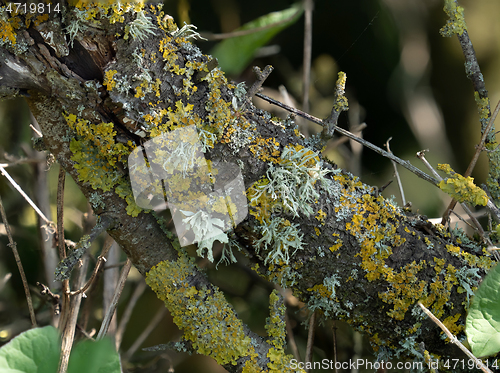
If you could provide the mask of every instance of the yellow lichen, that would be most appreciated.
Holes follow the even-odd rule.
[[[108,91],[110,91],[116,86],[116,82],[117,81],[113,80],[114,75],[118,73],[118,71],[116,70],[109,70],[105,72],[105,74],[103,84],[105,86],[106,86]]]
[[[146,277],[147,284],[156,292],[159,299],[164,301],[172,316],[175,323],[183,332],[184,339],[191,342],[194,349],[199,353],[212,357],[220,364],[235,364],[237,359],[245,357],[256,358],[257,354],[252,344],[251,338],[246,335],[241,321],[227,303],[224,296],[217,288],[197,288],[189,283],[189,278],[195,270],[194,264],[187,257],[183,256],[176,261],[169,262],[165,261],[160,263],[149,271]],[[283,355],[282,351],[277,355]]]

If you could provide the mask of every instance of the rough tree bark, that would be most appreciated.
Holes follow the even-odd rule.
[[[0,94],[5,98],[24,96],[41,127],[46,148],[76,182],[100,218],[113,223],[108,231],[165,303],[184,335],[186,349],[211,356],[231,372],[270,371],[290,371],[289,358],[284,353],[284,319],[279,307],[280,299],[271,299],[277,311],[267,339],[256,335],[242,323],[216,287],[212,285],[182,249],[157,215],[135,205],[130,186],[127,157],[134,148],[163,132],[190,125],[213,134],[206,157],[222,167],[225,161],[240,165],[248,195],[250,214],[231,234],[232,247],[241,249],[250,259],[253,269],[268,280],[290,288],[312,310],[319,310],[327,317],[342,319],[369,336],[379,358],[385,360],[395,356],[423,360],[426,351],[442,356],[452,356],[457,352],[441,338],[440,330],[422,314],[416,304],[418,299],[462,339],[469,289],[473,289],[494,263],[482,246],[458,232],[448,232],[441,225],[434,226],[423,217],[397,207],[378,194],[378,189],[367,185],[323,159],[316,142],[302,138],[291,121],[277,123],[266,113],[259,110],[233,85],[228,82],[212,58],[203,54],[189,40],[190,30],[178,30],[170,17],[157,6],[103,4],[70,6],[60,0],[60,11],[41,14],[8,13],[4,4],[0,16]],[[334,111],[342,110],[343,97],[339,96]]]

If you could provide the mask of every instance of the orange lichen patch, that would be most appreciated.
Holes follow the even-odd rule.
[[[453,316],[448,317],[442,321],[443,323],[452,334],[456,336],[457,335],[465,329],[465,327],[462,323],[462,325],[458,324],[457,326],[457,322],[461,317],[461,315],[462,314],[458,313]]]
[[[16,45],[16,34],[15,30],[19,28],[21,21],[19,17],[13,17],[7,18],[5,11],[0,17],[0,41],[5,42],[9,41],[12,45]]]
[[[315,217],[321,224],[322,225],[326,224],[325,223],[325,217],[327,216],[325,212],[322,211],[322,209],[320,209]]]
[[[378,295],[385,303],[392,304],[393,308],[387,314],[397,320],[403,320],[408,309],[413,304],[424,295],[426,294],[427,288],[427,282],[418,279],[417,273],[421,271],[426,265],[425,261],[422,261],[417,264],[415,261],[406,265],[398,272],[397,272],[391,268],[387,268],[386,279],[392,286],[389,290]]]
[[[369,194],[363,194],[359,200],[354,203],[344,194],[353,208],[357,210],[352,217],[351,222],[346,224],[347,231],[357,238],[361,245],[361,251],[355,256],[361,256],[362,259],[361,266],[366,272],[366,278],[372,281],[378,279],[388,271],[385,261],[392,253],[392,247],[396,247],[402,245],[406,240],[395,233],[399,223],[392,218],[396,212],[395,208],[391,205],[387,204],[383,204],[384,200],[382,196],[376,197]]]
[[[279,147],[279,142],[274,139],[276,138],[267,138],[257,137],[252,143],[249,148],[253,155],[264,161],[267,161],[275,163],[279,163],[279,158],[280,154]]]

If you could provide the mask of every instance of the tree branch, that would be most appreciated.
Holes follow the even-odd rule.
[[[250,214],[234,230],[233,246],[245,252],[254,270],[270,281],[292,289],[311,310],[332,318],[348,320],[355,328],[367,334],[384,359],[394,356],[419,358],[417,345],[423,341],[429,351],[447,357],[455,352],[442,342],[439,330],[426,321],[415,302],[419,301],[463,336],[466,295],[458,289],[477,286],[476,274],[483,276],[494,263],[479,245],[456,232],[453,237],[421,216],[404,211],[379,195],[378,190],[324,161],[321,155],[286,122],[276,125],[268,114],[249,104],[237,112],[232,104],[235,86],[227,82],[222,72],[190,42],[175,34],[177,27],[154,6],[143,14],[150,23],[133,24],[138,14],[123,11],[123,21],[110,22],[113,11],[105,4],[99,10],[78,21],[78,26],[92,27],[92,33],[82,33],[68,16],[64,25],[51,14],[46,26],[59,38],[74,37],[67,56],[59,56],[47,42],[38,38],[33,28],[26,30],[23,15],[19,15],[13,41],[0,43],[0,54],[10,63],[0,65],[1,91],[7,97],[27,90],[29,106],[40,125],[47,148],[75,181],[98,215],[117,222],[108,232],[167,306],[183,334],[184,346],[189,350],[210,356],[230,371],[292,371],[282,343],[271,344],[244,325],[218,289],[212,285],[180,246],[177,239],[154,212],[142,209],[135,203],[129,178],[128,156],[135,148],[160,135],[194,124],[204,136],[207,156],[220,171],[229,163],[238,164],[244,180]],[[436,180],[389,153],[364,142],[366,146],[410,169],[435,185]],[[284,322],[279,321],[269,333],[269,339],[285,330]],[[335,118],[328,129],[352,138],[352,134],[335,126]],[[75,31],[70,35],[60,34],[67,29]],[[82,14],[69,9],[74,18]],[[82,58],[75,58],[76,49]]]

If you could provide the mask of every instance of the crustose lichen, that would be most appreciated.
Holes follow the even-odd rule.
[[[136,18],[130,25],[125,26],[125,34],[124,39],[127,40],[129,33],[134,40],[142,41],[147,37],[146,33],[154,34],[155,27],[151,20],[144,13],[144,11],[139,11]]]

